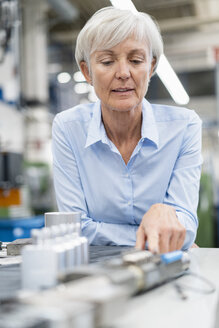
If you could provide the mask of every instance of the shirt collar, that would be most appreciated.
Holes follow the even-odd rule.
[[[159,144],[159,136],[157,127],[152,107],[150,103],[144,98],[142,104],[142,115],[143,119],[142,122],[141,133],[142,139],[148,139],[150,140],[158,146]],[[90,122],[85,147],[86,148],[95,143],[101,140],[102,142],[107,143],[107,139],[101,116],[101,108],[100,101],[97,101],[94,105],[93,111],[93,115]]]
[[[100,101],[98,100],[94,105],[93,110],[93,114],[91,120],[89,124],[87,137],[85,147],[86,148],[95,143],[101,140],[101,125],[102,121],[101,116],[101,110]]]
[[[144,98],[142,104],[142,118],[143,116],[142,122],[141,133],[142,139],[148,139],[152,141],[158,148],[159,144],[159,135],[157,126],[155,118],[153,109],[151,104]]]

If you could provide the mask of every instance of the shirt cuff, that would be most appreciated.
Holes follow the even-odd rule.
[[[189,215],[179,211],[176,211],[176,214],[181,224],[185,227],[186,231],[186,235],[185,240],[183,245],[182,250],[187,250],[191,247],[195,240],[197,231],[198,224],[192,219]]]

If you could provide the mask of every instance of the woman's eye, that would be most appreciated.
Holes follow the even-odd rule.
[[[112,61],[105,61],[101,63],[104,64],[102,65],[108,66],[112,64],[114,62]]]
[[[140,60],[131,60],[132,63],[137,64],[141,64],[143,62]]]

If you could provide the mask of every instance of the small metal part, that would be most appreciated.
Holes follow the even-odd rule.
[[[124,255],[123,258],[123,264],[130,265],[128,264],[137,265],[141,265],[141,264],[150,262],[153,256],[154,255],[150,252],[145,250],[146,251],[135,251]]]
[[[143,290],[144,290],[145,286],[145,283],[144,272],[141,268],[141,267],[133,265],[129,265],[128,268],[129,271],[133,273],[135,277],[137,290],[134,292],[139,292]]]
[[[16,256],[21,254],[21,251],[24,246],[32,244],[32,239],[30,238],[27,238],[23,239],[18,239],[12,242],[7,244],[7,256]]]

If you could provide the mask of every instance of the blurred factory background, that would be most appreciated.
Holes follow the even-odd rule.
[[[42,214],[47,211],[55,211],[56,207],[52,177],[51,134],[51,126],[55,114],[77,104],[96,100],[95,94],[91,87],[85,83],[74,60],[75,41],[79,31],[92,14],[99,9],[111,5],[110,0],[4,0],[0,0],[0,240],[6,241],[27,237],[30,228],[42,225]],[[203,121],[203,155],[204,161],[201,180],[200,199],[198,211],[200,223],[196,244],[205,247],[219,247],[219,241],[219,0],[132,0],[137,10],[149,13],[156,18],[160,26],[165,46],[165,54],[184,87],[190,99],[186,106],[197,111]],[[147,97],[153,103],[176,104],[161,81],[156,74],[152,79]]]

